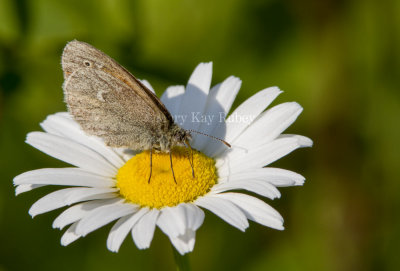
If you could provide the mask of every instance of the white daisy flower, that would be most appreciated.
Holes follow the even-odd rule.
[[[130,231],[137,248],[144,249],[150,246],[156,225],[168,236],[179,253],[184,254],[194,249],[196,230],[203,224],[204,214],[202,208],[207,209],[243,232],[249,225],[248,219],[278,230],[283,230],[283,219],[279,213],[262,200],[248,194],[227,191],[234,190],[246,190],[271,199],[281,197],[277,187],[302,185],[305,177],[290,171],[266,166],[300,147],[309,147],[313,144],[309,138],[281,133],[292,124],[301,112],[303,107],[294,102],[280,104],[264,111],[281,92],[276,86],[262,90],[241,104],[230,116],[226,117],[241,86],[241,81],[233,75],[211,89],[212,63],[201,63],[192,74],[186,87],[174,86],[167,88],[161,99],[177,122],[187,129],[193,129],[225,140],[233,146],[229,149],[217,140],[193,133],[192,147],[195,177],[193,177],[185,148],[176,148],[173,152],[173,165],[177,183],[175,183],[171,173],[169,155],[164,153],[153,153],[152,176],[149,184],[149,152],[135,153],[131,151],[107,147],[99,138],[86,135],[68,113],[59,113],[48,116],[41,126],[45,132],[32,132],[27,135],[26,142],[44,153],[75,166],[68,168],[47,168],[30,171],[13,178],[17,194],[47,185],[71,186],[46,195],[33,204],[29,211],[31,217],[70,205],[54,220],[53,227],[61,229],[70,225],[60,240],[62,245],[66,245],[111,222],[116,221],[109,234],[107,244],[109,250],[117,252]]]

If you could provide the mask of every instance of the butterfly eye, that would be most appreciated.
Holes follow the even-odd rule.
[[[90,67],[92,65],[91,62],[90,62],[87,60],[85,60],[84,63],[85,66]]]

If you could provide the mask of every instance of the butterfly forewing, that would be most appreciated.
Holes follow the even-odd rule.
[[[88,44],[77,41],[72,41],[65,47],[62,57],[62,63],[65,81],[64,86],[65,100],[72,115],[86,133],[103,138],[108,145],[115,147],[129,147],[136,150],[151,149],[154,139],[159,137],[167,131],[173,123],[171,115],[157,97],[132,75],[115,61],[103,53]]]

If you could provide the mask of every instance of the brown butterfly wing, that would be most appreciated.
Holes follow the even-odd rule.
[[[64,86],[65,100],[73,117],[87,134],[101,137],[111,147],[129,147],[136,150],[150,149],[164,133],[166,133],[173,123],[172,117],[160,100],[137,79],[115,61],[100,51],[88,44],[77,41],[72,41],[65,47],[62,57],[62,65],[65,79]]]

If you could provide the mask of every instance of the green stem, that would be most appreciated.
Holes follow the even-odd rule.
[[[189,262],[189,254],[181,255],[171,244],[173,252],[175,261],[177,268],[178,271],[189,271],[191,270]]]

